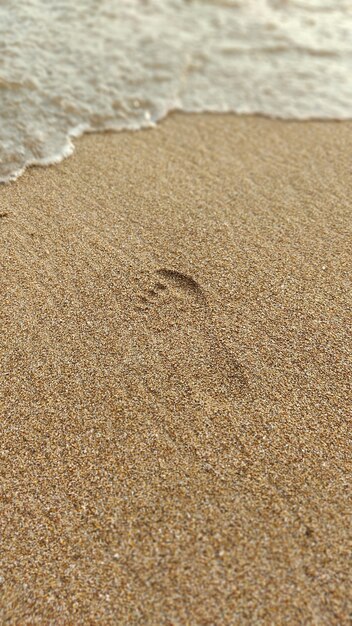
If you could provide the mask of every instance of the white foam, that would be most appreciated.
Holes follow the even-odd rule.
[[[346,119],[352,117],[352,3],[348,0],[76,0],[61,0],[57,3],[40,0],[1,0],[0,5],[0,181],[12,180],[22,173],[27,164],[56,162],[72,152],[72,137],[86,131],[112,129],[136,129],[153,125],[171,110],[255,113],[290,119]]]

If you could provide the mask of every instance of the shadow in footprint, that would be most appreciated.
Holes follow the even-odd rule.
[[[167,284],[161,283],[162,288],[166,288],[168,281],[172,286],[172,284],[177,288],[189,293],[192,296],[206,304],[206,299],[204,294],[198,283],[192,278],[186,275],[174,270],[166,269],[157,270],[157,273]]]
[[[168,368],[172,377],[176,376],[183,388],[193,392],[206,394],[226,402],[238,395],[245,381],[242,369],[235,355],[225,341],[208,305],[207,299],[198,282],[191,277],[172,269],[163,268],[156,270],[145,290],[137,295],[136,311],[143,316],[149,341],[149,350],[153,351],[152,360],[155,380],[159,379],[157,368]]]

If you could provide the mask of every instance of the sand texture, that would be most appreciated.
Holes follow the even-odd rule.
[[[151,131],[86,136],[78,141],[74,156],[53,168],[31,168],[18,182],[0,188],[1,397],[0,622],[6,624],[198,626],[229,625],[350,625],[352,612],[351,455],[351,337],[352,123],[294,123],[230,116],[176,114]]]

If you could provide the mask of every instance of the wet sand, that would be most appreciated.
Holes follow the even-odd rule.
[[[17,182],[0,188],[1,396],[0,621],[10,624],[228,625],[279,624],[348,625],[351,618],[351,337],[352,123],[293,123],[224,115],[174,115],[153,130],[131,133],[88,135],[77,141],[74,156],[53,168],[31,168]]]

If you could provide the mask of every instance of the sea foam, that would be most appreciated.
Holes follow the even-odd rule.
[[[56,3],[45,0],[1,0],[0,5],[0,182],[16,179],[29,164],[49,164],[60,160],[73,151],[72,138],[88,131],[134,129],[152,126],[171,110],[227,112],[246,114],[256,113],[288,119],[346,119],[352,117],[352,3],[348,0],[64,0]]]

